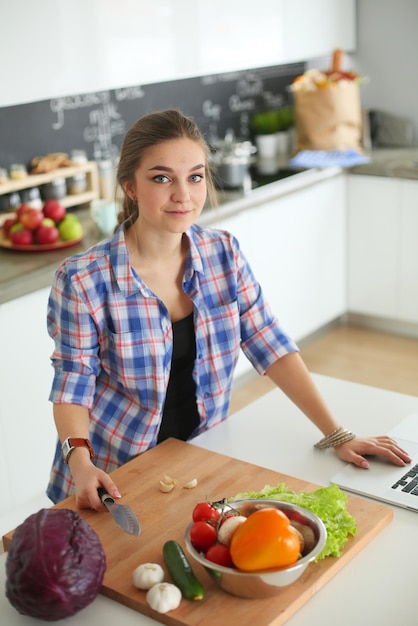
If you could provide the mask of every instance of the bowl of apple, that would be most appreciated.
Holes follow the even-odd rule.
[[[75,246],[82,240],[84,232],[81,223],[75,214],[67,211],[65,207],[56,199],[47,199],[43,204],[42,209],[35,208],[28,204],[22,203],[15,212],[4,220],[0,232],[0,247],[25,252],[45,252]]]

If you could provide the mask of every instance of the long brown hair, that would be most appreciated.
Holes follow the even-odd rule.
[[[216,192],[210,169],[208,164],[209,148],[197,125],[191,118],[186,116],[177,109],[169,109],[150,113],[142,117],[127,131],[122,144],[117,172],[117,181],[123,194],[122,206],[118,218],[118,224],[125,222],[128,228],[135,222],[138,216],[138,206],[125,191],[124,186],[128,181],[133,181],[135,172],[139,165],[144,153],[148,148],[172,139],[189,138],[201,146],[206,156],[205,169],[205,175],[209,199],[214,207],[216,204]]]

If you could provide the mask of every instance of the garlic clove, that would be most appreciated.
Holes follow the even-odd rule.
[[[198,483],[197,479],[195,478],[194,478],[185,484],[183,486],[184,489],[192,489],[196,487]]]
[[[175,484],[173,483],[167,483],[161,480],[159,482],[159,488],[161,492],[166,493],[167,493],[173,490],[175,486]]]

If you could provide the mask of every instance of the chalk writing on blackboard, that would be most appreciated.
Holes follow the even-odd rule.
[[[83,139],[86,143],[91,144],[93,148],[92,154],[95,159],[116,159],[119,149],[112,141],[114,137],[124,135],[126,131],[126,124],[118,108],[118,104],[130,100],[142,99],[146,94],[142,86],[132,86],[109,91],[104,91],[70,97],[56,98],[50,101],[50,108],[56,114],[56,118],[52,125],[53,130],[61,130],[65,124],[65,113],[79,109],[88,108],[88,125],[83,128]]]
[[[138,85],[139,86],[132,86],[124,88],[119,88],[114,90],[115,97],[117,101],[131,100],[140,99],[145,96],[145,92],[142,86]]]
[[[65,111],[75,110],[88,107],[101,105],[110,101],[111,97],[110,91],[104,91],[100,92],[92,92],[92,93],[61,97],[50,100],[50,110],[57,115],[56,121],[52,125],[53,130],[59,130],[64,126],[65,118],[64,120]]]

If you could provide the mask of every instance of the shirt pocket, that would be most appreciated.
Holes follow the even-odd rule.
[[[148,386],[156,388],[158,378],[163,376],[168,355],[165,346],[163,333],[154,329],[152,333],[146,330],[116,333],[106,328],[102,336],[101,359],[103,369],[113,381],[119,381],[125,388],[138,390],[138,386],[145,390]]]
[[[239,355],[241,339],[240,320],[238,305],[237,301],[233,301],[226,304],[219,305],[206,309],[200,310],[204,338],[200,346],[205,345],[205,350],[199,350],[199,354],[208,365],[207,372],[209,378],[211,382],[210,386],[222,380],[224,384],[232,378],[237,360]]]

